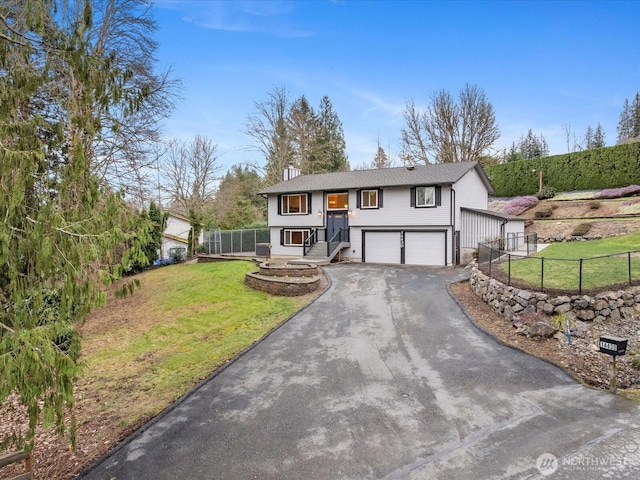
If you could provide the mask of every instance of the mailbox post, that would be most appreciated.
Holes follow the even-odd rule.
[[[611,355],[612,358],[610,363],[611,367],[610,382],[610,391],[616,394],[617,388],[616,357],[626,354],[627,343],[627,339],[615,336],[601,336],[599,340],[599,352]]]

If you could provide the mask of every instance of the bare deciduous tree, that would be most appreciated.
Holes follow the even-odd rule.
[[[265,184],[269,186],[281,181],[283,169],[287,167],[292,159],[293,152],[292,141],[287,123],[287,118],[290,107],[290,102],[286,88],[277,88],[269,93],[269,98],[264,102],[255,102],[255,112],[248,116],[245,133],[251,138],[252,142],[249,148],[263,154],[266,160],[266,167],[254,166],[264,172]]]
[[[467,84],[459,93],[457,103],[447,90],[441,90],[433,94],[425,112],[418,111],[412,100],[408,101],[403,114],[406,124],[402,132],[402,158],[405,163],[430,163],[429,154],[433,157],[435,163],[444,163],[470,161],[475,161],[486,155],[500,135],[492,105],[487,99],[484,91],[475,85]]]
[[[165,155],[163,173],[165,180],[163,188],[170,197],[174,209],[188,218],[194,230],[194,243],[202,224],[205,210],[213,201],[216,183],[219,179],[218,174],[221,168],[217,162],[220,156],[216,145],[209,139],[200,135],[196,135],[191,143],[176,141],[171,142]]]

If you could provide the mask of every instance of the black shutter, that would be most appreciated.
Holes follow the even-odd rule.
[[[436,186],[435,189],[435,205],[437,206],[441,206],[442,202],[441,201],[441,186]]]
[[[383,206],[383,191],[384,190],[380,189],[378,191],[378,208],[382,208]]]
[[[282,215],[282,196],[281,194],[277,196],[277,209],[278,215]]]
[[[280,232],[280,245],[284,245],[284,229],[281,229]]]
[[[360,209],[361,207],[361,196],[362,190],[357,190],[356,207],[356,208]]]
[[[309,191],[309,193],[307,193],[308,202],[307,211],[307,215],[309,215],[311,214],[312,204],[312,195]]]
[[[415,187],[411,187],[410,192],[410,205],[411,207],[415,207],[416,205],[416,189]]]

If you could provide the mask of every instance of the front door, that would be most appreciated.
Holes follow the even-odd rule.
[[[328,211],[327,214],[327,236],[326,240],[330,241],[339,230],[348,231],[349,226],[348,217],[348,213],[345,211]],[[347,238],[343,236],[343,241]]]

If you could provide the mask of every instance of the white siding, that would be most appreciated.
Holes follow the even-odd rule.
[[[187,244],[186,240],[183,242],[172,239],[166,237],[162,237],[161,252],[162,250],[162,259],[166,259],[170,257],[170,249],[175,248],[180,248],[184,249],[186,255]]]
[[[476,209],[486,210],[488,206],[488,191],[480,176],[474,168],[466,173],[459,181],[454,184],[456,208],[456,216],[455,220],[456,230],[461,230],[460,225],[461,221],[460,212],[460,208],[464,207]]]
[[[188,235],[191,228],[189,221],[172,215],[170,215],[167,219],[165,228],[164,232],[170,235],[186,239],[188,238]]]
[[[300,227],[323,228],[325,219],[323,206],[324,196],[322,192],[312,192],[312,199],[311,212],[307,215],[278,215],[278,195],[270,195],[268,201],[268,222],[270,227]],[[316,215],[319,210],[324,213],[322,216]],[[273,237],[272,238],[272,243],[275,243]],[[304,194],[309,192],[300,192]]]
[[[445,226],[450,224],[450,188],[442,186],[441,192],[442,206],[426,208],[416,208],[410,206],[410,187],[389,187],[383,189],[383,207],[378,209],[356,209],[356,191],[352,191],[350,197],[351,208],[353,213],[350,219],[350,226],[357,227],[365,227],[424,226]]]

